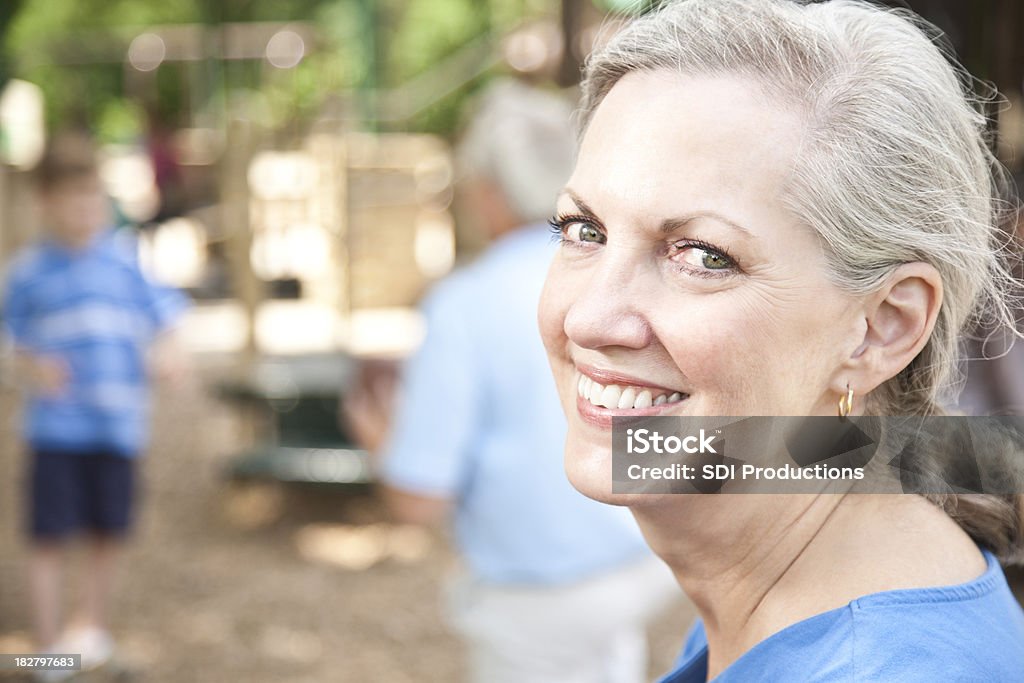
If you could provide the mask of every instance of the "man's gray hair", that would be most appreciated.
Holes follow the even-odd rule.
[[[552,215],[557,195],[570,175],[574,161],[575,149],[571,104],[557,94],[526,85],[512,79],[500,79],[485,92],[457,149],[456,160],[462,176],[483,176],[495,182],[524,223],[536,222]]]

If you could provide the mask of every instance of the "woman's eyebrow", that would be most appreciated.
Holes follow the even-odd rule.
[[[579,210],[591,216],[597,216],[596,212],[591,209],[574,191],[567,187],[563,189],[562,194],[568,195],[576,205]]]
[[[703,210],[681,217],[666,219],[662,222],[659,230],[664,234],[671,233],[695,219],[700,218],[708,218],[716,221],[739,232],[744,236],[753,239],[756,237],[750,230],[718,213],[713,211]]]
[[[735,230],[748,238],[754,239],[755,235],[750,230],[714,211],[702,210],[680,217],[665,219],[659,227],[659,232],[666,234],[674,232],[696,218],[709,218]],[[579,209],[585,213],[595,217],[598,215],[571,189],[567,187],[563,189],[562,194],[569,196]]]

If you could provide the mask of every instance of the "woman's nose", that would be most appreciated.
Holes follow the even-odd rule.
[[[636,291],[636,273],[625,267],[608,264],[581,276],[572,301],[565,317],[564,330],[569,340],[583,348],[596,349],[615,346],[636,349],[645,348],[651,341],[652,333],[649,323],[641,311],[644,296],[642,292]]]

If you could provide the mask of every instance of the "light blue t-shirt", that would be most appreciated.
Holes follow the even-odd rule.
[[[75,452],[107,451],[131,458],[143,450],[148,436],[148,393],[144,351],[155,335],[173,323],[188,303],[179,292],[148,281],[137,263],[135,238],[125,233],[113,231],[98,234],[84,249],[71,251],[48,239],[21,251],[12,262],[4,289],[2,312],[4,326],[17,347],[34,354],[60,358],[71,371],[67,389],[60,397],[31,397],[25,414],[25,437],[34,448]]]
[[[1024,680],[1024,613],[1010,590],[999,563],[993,554],[983,550],[988,565],[984,575],[968,583],[945,587],[886,591],[855,599],[846,606],[800,621],[758,643],[713,679],[717,683],[739,683],[793,681],[808,683],[898,682],[903,683],[1019,683]],[[700,620],[692,627],[675,670],[659,683],[705,683],[707,674],[707,639]]]
[[[598,503],[577,492],[567,480],[562,459],[567,428],[537,324],[537,306],[547,269],[556,247],[546,226],[525,228],[500,238],[474,264],[457,271],[434,287],[422,304],[427,330],[423,345],[407,362],[403,378],[403,396],[394,419],[395,427],[383,453],[381,477],[392,486],[420,494],[455,499],[455,539],[472,573],[485,580],[504,583],[551,584],[575,580],[646,557],[649,553],[629,510]]]

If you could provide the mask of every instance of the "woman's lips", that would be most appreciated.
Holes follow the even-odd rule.
[[[671,394],[675,392],[687,393],[683,391],[649,383],[642,379],[614,371],[576,362],[575,366],[577,377],[581,374],[603,385],[617,385],[625,387],[635,387],[645,388],[652,391],[655,397],[660,393]]]
[[[657,386],[646,385],[633,378],[605,371],[597,372],[584,372],[581,368],[574,376],[574,386],[577,396],[577,411],[581,418],[586,422],[604,429],[611,428],[613,418],[617,416],[651,416],[669,412],[689,397],[689,394]],[[603,379],[617,379],[624,384],[602,384],[596,377]]]

